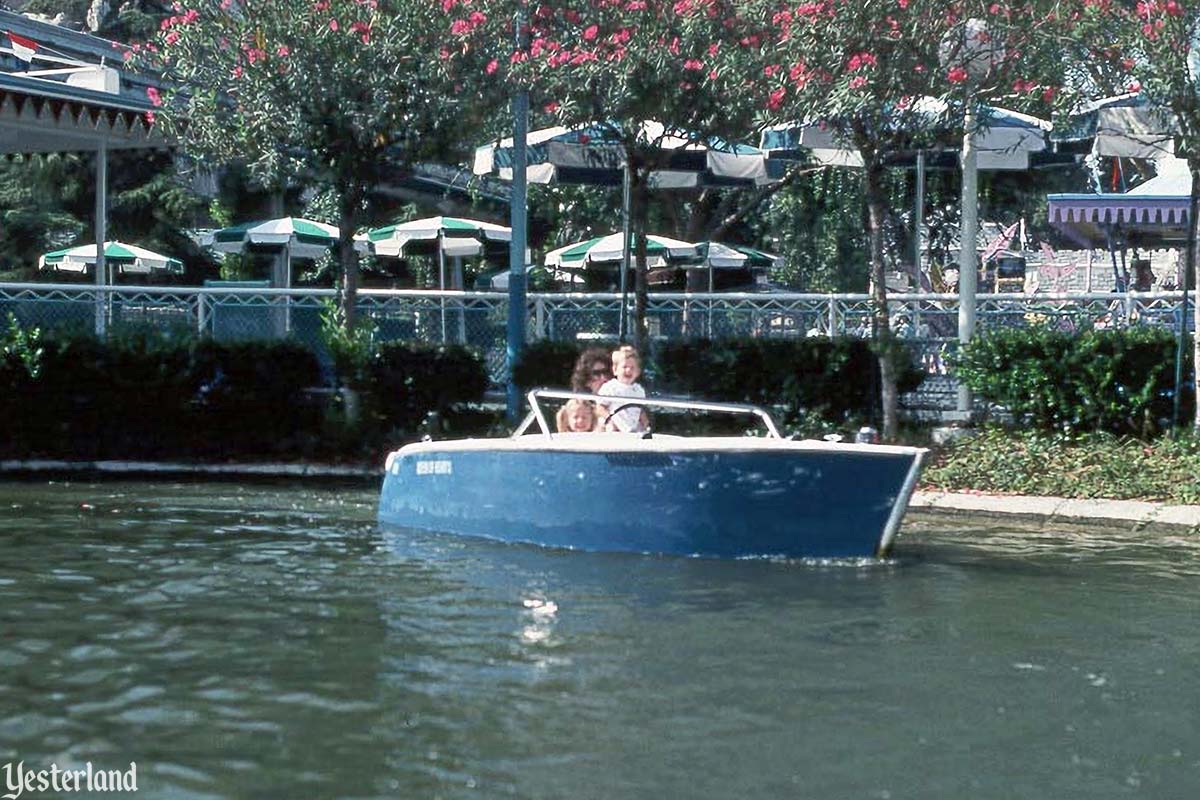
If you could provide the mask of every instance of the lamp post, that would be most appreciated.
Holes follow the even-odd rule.
[[[980,83],[989,77],[1005,56],[1003,44],[992,38],[988,31],[986,22],[978,19],[968,19],[941,41],[939,56],[942,66],[948,70],[961,70],[966,86],[961,157],[962,179],[961,183],[958,334],[959,347],[963,347],[973,338],[976,324],[978,273],[977,243],[978,239],[978,174],[976,136],[978,124],[976,90]],[[973,410],[973,400],[969,388],[959,383],[956,409],[963,418],[969,419]]]

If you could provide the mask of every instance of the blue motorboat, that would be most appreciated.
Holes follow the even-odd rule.
[[[650,407],[757,415],[767,430],[765,436],[682,437],[656,434],[552,432],[540,400],[596,399],[591,395],[539,388],[529,393],[530,413],[510,438],[418,442],[389,454],[378,512],[381,525],[588,551],[614,551],[708,557],[846,558],[886,556],[891,550],[920,471],[925,449],[899,446],[783,439],[767,412],[752,406],[649,398],[628,403]]]

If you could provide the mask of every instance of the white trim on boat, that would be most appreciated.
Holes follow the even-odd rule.
[[[710,451],[735,452],[807,451],[812,452],[908,455],[925,454],[926,449],[907,446],[828,442],[817,440],[791,440],[744,436],[706,437],[682,437],[655,434],[648,438],[641,434],[615,433],[563,433],[550,437],[534,435],[505,439],[467,439],[419,442],[406,445],[397,452],[406,455],[439,452],[501,451],[506,452],[536,451],[573,452],[641,452],[660,453]]]
[[[902,519],[916,486],[918,480],[926,450],[920,449],[913,461],[900,492],[896,499],[884,529],[876,555],[881,558],[886,556],[890,551],[893,542],[898,533]]]

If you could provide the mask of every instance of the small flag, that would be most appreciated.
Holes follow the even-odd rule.
[[[13,54],[19,59],[26,62],[31,62],[39,46],[36,41],[8,32],[7,34]]]

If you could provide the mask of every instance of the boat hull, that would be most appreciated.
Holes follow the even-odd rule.
[[[923,450],[848,445],[816,448],[692,446],[679,450],[630,444],[628,448],[581,449],[527,446],[475,447],[459,442],[440,448],[432,442],[406,447],[390,456],[378,511],[381,524],[588,551],[617,551],[715,557],[867,557],[885,555],[912,490]]]

